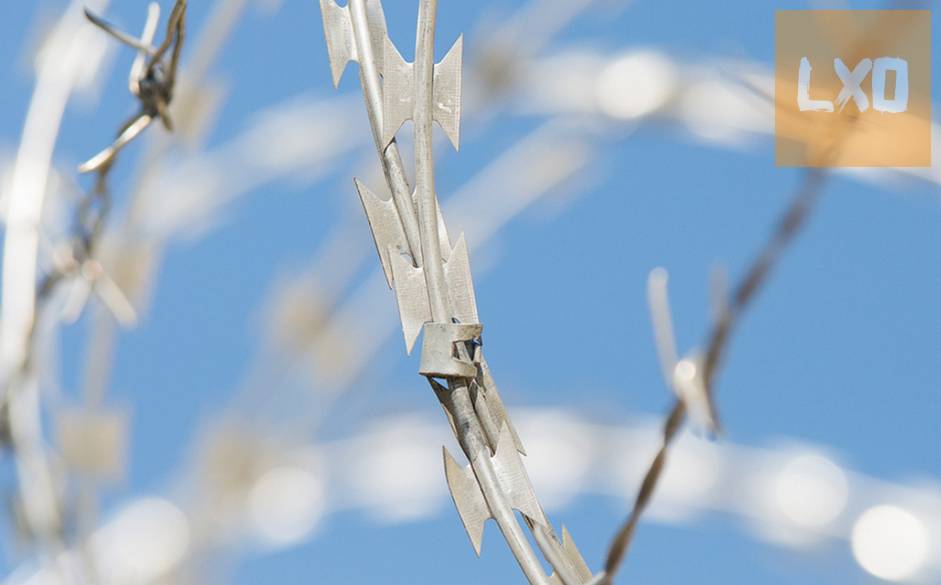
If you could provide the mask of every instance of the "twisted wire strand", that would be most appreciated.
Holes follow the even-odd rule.
[[[706,381],[708,403],[714,420],[718,420],[713,398],[714,387],[712,383],[725,351],[736,328],[765,285],[769,276],[793,241],[805,226],[822,193],[825,173],[819,169],[811,169],[806,173],[799,189],[760,252],[736,287],[730,304],[727,309],[721,312],[719,320],[710,331],[702,375]],[[677,437],[687,414],[686,404],[677,397],[663,423],[661,444],[650,466],[645,474],[628,518],[614,535],[604,565],[606,577],[602,584],[610,585],[621,566],[631,545],[637,525],[650,502],[665,468],[669,450]]]

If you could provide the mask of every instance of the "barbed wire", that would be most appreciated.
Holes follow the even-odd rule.
[[[370,224],[387,282],[395,292],[408,352],[423,332],[420,374],[425,376],[446,412],[452,429],[470,465],[463,467],[445,450],[444,457],[445,474],[456,506],[475,551],[480,554],[484,522],[493,517],[526,578],[533,584],[579,585],[591,579],[591,574],[566,530],[559,540],[538,502],[519,454],[526,453],[505,409],[481,351],[481,332],[464,236],[452,246],[439,210],[435,188],[431,127],[437,122],[454,146],[458,144],[462,104],[461,71],[463,38],[459,38],[441,62],[435,63],[434,52],[437,0],[420,0],[414,64],[406,62],[387,35],[381,4],[378,0],[352,0],[343,8],[331,0],[320,1],[333,81],[337,85],[348,61],[357,61],[368,116],[381,165],[393,199],[384,202],[356,179],[356,186]],[[394,137],[407,119],[413,119],[415,173],[413,198]],[[548,577],[512,510],[519,510],[540,551],[556,572]]]
[[[766,259],[767,261],[761,270],[757,270],[761,261],[761,257],[756,262],[736,291],[735,299],[738,299],[740,294],[743,297],[740,303],[733,302],[729,313],[736,311],[735,315],[719,313],[725,316],[725,320],[721,322],[713,329],[708,346],[711,350],[715,349],[716,355],[712,360],[714,361],[713,370],[717,369],[723,353],[741,316],[751,301],[751,297],[755,296],[761,288],[766,278],[778,261],[778,257],[782,254],[789,245],[790,241],[800,230],[800,225],[795,229],[795,233],[789,235],[781,233],[785,225],[789,222],[788,217],[792,215],[799,215],[796,219],[792,218],[791,221],[798,224],[803,224],[812,210],[816,202],[816,197],[814,200],[809,202],[806,209],[803,213],[798,214],[792,206],[782,219],[778,230],[775,231],[775,235],[769,242],[769,244],[764,251],[774,257]],[[92,211],[87,214],[88,225],[93,225],[95,216],[103,215],[107,217],[107,210],[110,200],[109,196],[96,199],[89,198],[90,207]],[[685,406],[678,401],[678,406],[683,406],[683,411],[679,412],[672,410],[664,428],[664,438],[669,434],[671,437],[677,433],[677,430],[686,414],[685,410]],[[712,342],[711,337],[719,337],[720,326],[724,332],[719,340]],[[771,245],[776,238],[778,247],[777,251],[771,250]],[[660,465],[660,469],[656,472],[659,474],[662,469],[663,461],[661,458]],[[751,280],[750,291],[746,291],[746,286]],[[668,439],[664,439],[665,445],[672,441],[672,438]],[[128,128],[125,126],[119,135],[123,133]],[[678,418],[680,422],[673,422],[674,417]],[[707,352],[707,364],[709,355],[710,356],[712,352]],[[662,451],[665,458],[665,447]],[[161,117],[158,110],[156,116]],[[539,539],[538,533],[535,538]],[[101,210],[102,206],[104,209],[103,213]],[[711,383],[710,385],[710,396],[711,394]],[[711,375],[707,377],[711,380]],[[645,502],[643,507],[647,507]],[[558,564],[553,561],[553,565]],[[669,431],[670,427],[674,430]]]
[[[713,386],[711,382],[714,377],[722,355],[737,325],[746,311],[757,297],[768,277],[796,236],[804,226],[821,194],[824,172],[818,169],[812,169],[804,174],[802,185],[782,216],[778,225],[736,288],[731,303],[726,309],[719,312],[719,317],[710,334],[701,371],[693,374],[709,381],[706,386],[706,404],[711,420],[718,424],[719,419],[713,398]],[[612,539],[604,566],[607,577],[601,584],[609,585],[617,574],[631,544],[638,523],[649,504],[664,471],[669,450],[676,439],[687,415],[687,401],[682,397],[677,397],[663,423],[661,443],[637,493],[630,515]]]
[[[120,323],[134,321],[134,310],[115,283],[109,278],[95,256],[112,206],[108,180],[118,152],[140,134],[154,116],[160,116],[167,128],[171,127],[166,109],[170,102],[182,43],[186,0],[177,0],[168,23],[166,37],[156,50],[149,48],[160,13],[157,4],[151,5],[144,33],[140,40],[135,40],[104,22],[86,9],[87,18],[122,42],[137,49],[139,54],[131,69],[130,88],[141,104],[141,112],[120,126],[114,143],[79,167],[79,172],[95,172],[93,184],[76,203],[67,244],[54,252],[51,270],[40,279],[26,336],[26,350],[18,369],[6,381],[5,400],[0,411],[4,416],[4,438],[20,468],[42,473],[48,479],[49,489],[39,489],[19,473],[20,524],[28,536],[46,542],[47,552],[53,555],[63,547],[66,511],[47,449],[25,444],[41,440],[41,430],[24,431],[40,424],[38,396],[32,408],[22,414],[15,405],[19,398],[19,385],[32,378],[39,325],[53,307],[59,285],[71,280],[76,286],[63,312],[71,311],[76,319],[90,293],[94,291]],[[171,50],[170,65],[164,65],[164,55]],[[26,504],[38,496],[47,501]],[[37,517],[36,510],[43,510],[42,518]]]
[[[719,299],[715,321],[707,338],[706,349],[703,356],[681,362],[687,369],[683,374],[671,373],[685,378],[697,390],[713,431],[719,432],[720,426],[715,400],[715,378],[735,332],[743,317],[762,291],[769,277],[797,236],[803,230],[822,196],[828,175],[828,168],[835,163],[845,143],[857,129],[858,114],[835,119],[831,124],[829,142],[820,148],[805,143],[806,169],[794,195],[772,232],[733,290],[731,300]],[[679,393],[663,424],[661,444],[639,488],[630,514],[614,535],[605,560],[605,575],[601,585],[611,585],[624,560],[632,542],[638,523],[649,504],[664,471],[670,447],[674,442],[693,402],[692,396]],[[861,53],[863,41],[875,46],[891,42],[884,32],[875,29],[860,37],[850,54],[857,55]],[[778,100],[774,105],[791,113],[794,107]],[[889,2],[889,8],[894,7],[897,2]]]

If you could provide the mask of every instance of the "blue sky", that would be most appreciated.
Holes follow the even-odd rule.
[[[565,408],[610,427],[666,412],[670,399],[659,372],[645,298],[646,274],[657,265],[669,269],[674,322],[681,351],[702,343],[709,324],[708,275],[714,263],[724,262],[733,278],[742,273],[800,182],[801,170],[774,167],[773,141],[766,136],[734,149],[696,139],[676,123],[650,121],[624,132],[604,132],[581,190],[533,206],[472,255],[480,315],[486,327],[487,356],[508,406]],[[725,442],[764,448],[786,440],[821,446],[847,468],[889,482],[910,485],[941,481],[939,362],[941,274],[934,255],[941,242],[941,205],[937,183],[907,181],[886,185],[838,174],[829,181],[819,208],[738,330],[717,385]],[[206,419],[232,400],[265,346],[263,305],[280,278],[305,271],[333,225],[349,217],[364,242],[369,238],[350,179],[375,157],[365,147],[314,181],[300,175],[267,183],[230,203],[205,232],[171,242],[164,252],[148,309],[137,328],[120,334],[108,400],[132,409],[131,458],[124,483],[105,489],[105,510],[136,494],[169,491]],[[488,526],[482,559],[475,559],[452,508],[448,505],[431,517],[389,525],[355,508],[327,516],[311,538],[279,552],[244,551],[221,577],[234,583],[449,583],[520,582],[520,577],[496,530]],[[642,524],[621,581],[657,585],[750,583],[836,585],[875,582],[854,562],[847,542],[837,539],[803,552],[763,542],[732,516],[710,512],[692,522]],[[672,3],[635,0],[620,11],[602,3],[568,26],[545,52],[580,46],[608,56],[633,48],[651,47],[681,63],[713,58],[744,59],[772,66],[775,9],[811,7],[805,2]],[[289,0],[274,12],[249,7],[210,73],[229,89],[206,148],[238,137],[261,109],[298,95],[334,98],[317,3],[312,1]],[[359,386],[337,404],[337,421],[323,431],[328,438],[347,436],[368,418],[411,411],[445,422],[396,335],[386,340]],[[0,25],[0,52],[7,57],[0,76],[0,152],[15,152],[34,79],[23,55],[40,23],[64,9],[64,1],[11,2]],[[101,147],[132,107],[123,74],[132,56],[121,51],[96,103],[72,102],[64,121],[54,160],[67,169]],[[465,142],[457,155],[439,145],[438,188],[443,201],[503,150],[543,121],[509,107],[493,124],[464,119]],[[570,528],[590,566],[598,569],[610,536],[628,508],[627,500],[586,494],[550,515]],[[479,21],[514,11],[519,2],[441,2],[437,40],[441,55],[460,32],[472,48]],[[74,393],[81,379],[88,320],[62,330],[61,379],[66,393]],[[415,3],[388,0],[385,7],[391,34],[407,57],[413,52]],[[114,181],[119,211],[141,146],[135,145],[123,157]],[[144,3],[114,1],[109,19],[137,29]],[[194,38],[207,18],[209,3],[191,2],[189,24]],[[339,85],[342,95],[357,90],[354,65]],[[379,383],[366,404],[354,394]],[[18,560],[12,552],[0,561],[8,571]],[[372,256],[358,283],[379,266]],[[878,2],[849,2],[851,8],[876,8]],[[384,310],[395,313],[391,292]]]

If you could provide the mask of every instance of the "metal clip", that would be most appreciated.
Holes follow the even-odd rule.
[[[457,344],[471,342],[477,340],[482,332],[482,325],[477,323],[426,323],[423,328],[424,333],[419,373],[426,376],[446,378],[456,377],[467,378],[474,378],[477,374],[476,352],[468,359],[462,358]]]

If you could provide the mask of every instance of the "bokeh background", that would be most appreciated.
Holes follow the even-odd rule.
[[[57,456],[74,533],[106,579],[124,583],[475,583],[523,581],[495,526],[487,525],[481,559],[476,559],[446,491],[440,456],[442,443],[457,453],[439,405],[417,373],[417,356],[405,357],[392,293],[385,286],[351,177],[358,176],[378,192],[381,184],[353,64],[333,90],[318,5],[311,0],[210,0],[190,4],[175,136],[156,127],[121,154],[112,179],[114,205],[101,259],[138,309],[137,325],[122,329],[93,299],[79,323],[48,328],[41,347],[44,424],[52,453],[63,450],[56,430],[70,413],[106,411],[127,421],[122,464],[105,478]],[[453,237],[462,230],[468,239],[489,363],[529,453],[530,474],[553,522],[567,525],[590,567],[597,570],[656,447],[657,424],[673,398],[660,375],[646,300],[646,275],[657,266],[669,270],[674,324],[682,353],[701,347],[710,324],[710,273],[722,265],[734,281],[751,261],[799,185],[803,170],[774,167],[773,144],[774,10],[786,8],[882,8],[878,2],[678,2],[577,0],[441,2],[438,56],[465,33],[465,113],[459,154],[438,138],[437,186]],[[940,269],[941,175],[936,148],[933,168],[833,172],[821,204],[737,332],[716,387],[725,433],[716,441],[688,432],[680,443],[651,511],[642,524],[620,580],[655,585],[754,583],[834,585],[883,582],[941,583]],[[135,105],[125,86],[132,55],[82,21],[76,2],[6,2],[0,29],[0,194],[6,195],[39,64],[79,50],[77,83],[58,132],[42,228],[54,244],[67,235],[69,210],[89,181],[75,166],[104,146]],[[7,513],[2,536],[4,583],[53,583]],[[411,59],[417,2],[386,1],[389,34]],[[128,31],[143,26],[145,2],[89,3]],[[85,29],[83,40],[57,52],[47,39]],[[1,487],[11,499],[16,489],[13,462],[5,454]]]

